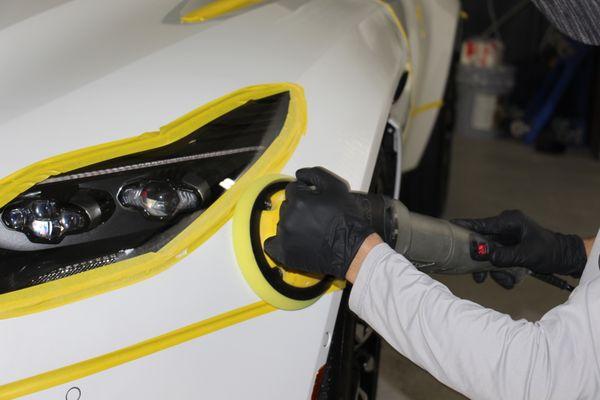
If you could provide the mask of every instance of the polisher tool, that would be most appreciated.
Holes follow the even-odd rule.
[[[246,191],[237,204],[233,221],[234,249],[242,274],[256,295],[277,308],[287,310],[295,310],[304,308],[312,304],[335,284],[343,288],[344,282],[334,282],[333,277],[323,276],[312,276],[308,274],[294,271],[276,263],[264,251],[264,241],[268,238],[275,235],[279,218],[279,209],[285,198],[285,187],[294,179],[283,175],[271,175],[258,180]]]
[[[554,276],[538,277],[525,268],[497,268],[489,262],[491,246],[487,239],[480,235],[444,220],[410,212],[400,201],[381,195],[354,192],[356,199],[373,227],[386,243],[408,259],[419,269],[426,273],[459,274],[499,270],[511,272],[517,282],[530,275],[561,288],[569,290],[565,282]],[[285,199],[285,186],[294,179],[283,175],[275,175],[261,178],[243,195],[236,208],[234,219],[234,244],[236,256],[242,272],[250,286],[259,297],[278,308],[288,310],[300,309],[311,305],[334,284],[344,285],[327,276],[313,276],[291,270],[275,262],[264,251],[264,240],[275,235],[279,218],[279,208]]]

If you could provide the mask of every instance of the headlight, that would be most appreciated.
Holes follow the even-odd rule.
[[[290,91],[284,91],[261,98],[238,103],[238,107],[199,127],[184,137],[163,146],[140,152],[121,156],[52,176],[36,184],[0,208],[0,293],[7,293],[112,264],[148,253],[159,251],[198,218],[230,188],[232,181],[236,181],[253,166],[277,138],[286,123],[290,105]]]
[[[84,210],[73,205],[63,206],[59,206],[56,201],[45,199],[21,201],[8,207],[3,213],[3,221],[6,227],[26,234],[30,241],[42,243],[57,243],[61,241],[65,235],[81,232],[91,225],[89,217]]]
[[[165,180],[161,181],[144,180],[139,182],[128,185],[124,187],[118,197],[119,201],[122,206],[135,208],[141,211],[147,216],[151,218],[164,219],[172,218],[183,212],[190,212],[199,208],[203,202],[202,196],[199,189],[191,185],[175,184]],[[206,193],[206,198],[208,201],[208,196]]]

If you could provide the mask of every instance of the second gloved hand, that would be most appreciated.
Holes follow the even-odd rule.
[[[534,272],[545,274],[580,275],[586,263],[587,258],[583,241],[578,235],[567,235],[553,232],[544,228],[518,210],[503,211],[499,216],[489,218],[453,220],[453,223],[486,236],[491,242],[490,262],[494,265],[500,267],[525,267]]]
[[[280,209],[280,220],[278,224],[276,236],[268,239],[265,243],[265,250],[269,256],[287,267],[307,272],[330,275],[343,279],[353,259],[364,241],[374,230],[370,227],[356,201],[345,182],[323,168],[316,167],[298,170],[296,174],[297,181],[289,184],[286,189],[286,199]]]

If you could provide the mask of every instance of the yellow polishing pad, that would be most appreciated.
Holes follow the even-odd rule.
[[[315,276],[291,270],[275,262],[264,251],[263,244],[266,239],[276,234],[277,224],[279,220],[279,209],[285,198],[285,186],[293,179],[283,175],[270,175],[257,180],[244,194],[238,202],[233,219],[233,235],[235,252],[240,269],[249,285],[258,296],[270,304],[280,309],[289,310],[296,310],[304,308],[312,304],[324,293],[328,290],[333,281],[330,277]]]

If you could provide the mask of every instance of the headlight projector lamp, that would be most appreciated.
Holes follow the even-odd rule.
[[[240,199],[236,207],[233,222],[233,235],[235,252],[242,274],[256,295],[274,307],[285,310],[297,310],[307,307],[317,301],[331,286],[335,282],[332,277],[317,276],[295,271],[278,264],[264,252],[264,241],[268,238],[275,235],[279,218],[279,209],[285,198],[285,187],[293,179],[283,175],[270,175],[257,180],[244,194]]]

